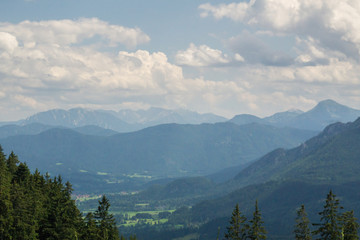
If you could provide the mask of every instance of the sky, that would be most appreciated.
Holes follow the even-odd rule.
[[[113,0],[0,0],[0,121],[18,120],[39,112],[57,108],[66,109],[78,107],[113,110],[158,107],[170,109],[186,109],[203,113],[209,112],[230,118],[237,114],[247,113],[262,117],[291,109],[309,110],[322,100],[329,99],[360,110],[360,0],[264,0],[236,1],[171,0],[133,1]]]

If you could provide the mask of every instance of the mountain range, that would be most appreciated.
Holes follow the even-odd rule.
[[[0,139],[0,143],[6,153],[14,151],[33,169],[37,168],[42,171],[48,171],[53,174],[61,174],[65,176],[70,174],[77,175],[93,174],[119,177],[123,176],[150,177],[173,177],[203,175],[209,174],[224,168],[237,165],[245,164],[278,147],[290,148],[298,145],[315,134],[315,132],[286,128],[279,129],[271,126],[252,124],[240,126],[230,123],[218,123],[216,124],[186,125],[174,124],[164,124],[134,132],[105,136],[85,135],[71,129],[61,128],[55,128],[47,130],[35,135],[18,135]]]
[[[184,212],[184,210],[174,213],[174,219],[181,219],[201,226],[198,232],[201,239],[212,239],[216,234],[216,229],[221,226],[224,231],[234,206],[238,203],[241,209],[249,218],[253,208],[255,200],[258,200],[265,225],[268,230],[268,239],[291,239],[297,209],[301,204],[305,204],[311,222],[316,223],[320,218],[317,213],[321,211],[326,195],[331,188],[339,198],[342,206],[348,210],[354,210],[357,217],[360,217],[360,196],[358,190],[360,182],[360,163],[359,159],[360,153],[360,118],[350,123],[336,123],[328,126],[318,135],[310,139],[298,147],[289,150],[277,149],[265,155],[242,170],[231,180],[219,186],[223,188],[239,188],[224,196],[213,198],[196,204]],[[214,185],[211,189],[219,187]]]
[[[303,129],[320,131],[324,129],[327,125],[337,122],[348,122],[356,120],[360,115],[360,110],[354,109],[340,104],[332,100],[325,100],[318,103],[315,107],[305,113],[300,110],[291,110],[284,112],[277,113],[271,116],[263,118],[260,118],[256,116],[247,114],[236,115],[236,116],[229,120],[230,122],[241,125],[251,123],[258,123],[271,125],[279,127],[289,127]]]
[[[25,125],[36,123],[51,126],[58,126],[70,128],[82,127],[89,125],[97,126],[102,128],[109,129],[119,132],[129,132],[139,130],[151,126],[169,123],[188,124],[212,123],[225,121],[228,119],[210,113],[204,114],[200,114],[196,112],[181,109],[177,110],[170,110],[159,108],[150,108],[146,110],[121,110],[117,112],[109,110],[93,110],[81,108],[74,108],[69,110],[57,109],[41,112],[33,115],[25,119],[10,123],[4,123],[0,125],[7,125],[11,124],[24,126]]]

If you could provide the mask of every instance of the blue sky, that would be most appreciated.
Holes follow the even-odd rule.
[[[137,109],[154,106],[172,109],[183,108],[203,113],[210,112],[229,117],[242,113],[247,113],[264,116],[294,108],[308,110],[321,100],[330,98],[354,108],[360,108],[360,3],[356,0],[336,1],[282,0],[220,1],[161,0],[150,1],[88,0],[5,0],[0,3],[0,105],[1,121],[16,120],[47,109],[80,107],[117,110],[126,108]]]

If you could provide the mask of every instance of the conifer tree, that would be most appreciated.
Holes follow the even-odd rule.
[[[310,240],[311,238],[311,232],[309,226],[310,222],[307,216],[307,214],[305,210],[305,206],[303,205],[301,205],[300,209],[297,210],[297,215],[295,229],[294,228],[295,238],[297,240]]]
[[[255,206],[255,210],[253,214],[253,219],[249,221],[251,223],[249,231],[249,239],[253,240],[266,239],[266,231],[263,225],[264,222],[263,222],[261,218],[261,214],[258,207],[258,202],[256,199]]]
[[[339,210],[343,208],[339,205],[339,200],[335,197],[337,196],[333,194],[331,190],[327,196],[326,203],[325,203],[323,211],[318,213],[321,217],[320,219],[321,223],[319,224],[314,224],[315,226],[319,226],[318,229],[313,232],[316,235],[321,235],[319,236],[321,237],[317,239],[326,240],[337,240],[342,238],[342,231],[341,227]]]
[[[10,197],[11,176],[8,170],[6,157],[0,144],[0,239],[11,239],[10,231],[12,224],[12,205]]]
[[[99,205],[97,210],[95,213],[95,219],[97,219],[97,223],[99,228],[99,232],[101,239],[106,240],[117,240],[119,239],[119,235],[113,215],[109,213],[110,204],[108,199],[107,199],[105,195],[104,194],[99,202]]]
[[[249,228],[248,224],[246,224],[246,217],[242,215],[239,209],[239,205],[237,203],[232,213],[232,216],[230,221],[230,225],[227,229],[227,233],[225,233],[225,239],[238,240],[242,240],[246,239],[247,235],[247,232]]]
[[[359,238],[358,233],[359,227],[359,223],[358,225],[357,220],[354,216],[354,211],[352,210],[350,211],[348,211],[342,214],[341,218],[342,228],[343,239],[346,240],[358,240]]]

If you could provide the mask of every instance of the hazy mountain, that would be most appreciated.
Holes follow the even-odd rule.
[[[239,114],[241,115],[237,115],[228,121],[239,125],[241,125],[253,123],[267,123],[264,120],[256,116],[248,114]]]
[[[84,135],[70,129],[51,129],[36,135],[19,135],[0,140],[5,152],[13,150],[33,169],[46,170],[53,174],[79,174],[86,172],[97,174],[107,174],[111,176],[120,176],[124,175],[166,177],[183,176],[206,175],[227,167],[238,165],[251,161],[272,150],[279,147],[284,147],[288,148],[296,146],[310,137],[313,136],[314,132],[286,128],[280,129],[270,126],[254,124],[240,126],[230,123],[190,125],[167,124],[148,128],[137,132],[118,134],[107,137]]]
[[[337,122],[341,122],[345,123],[347,122],[356,120],[360,115],[360,110],[353,109],[346,106],[340,104],[332,100],[325,100],[320,102],[312,109],[306,112],[303,112],[299,110],[290,110],[285,112],[277,113],[271,116],[263,118],[259,118],[255,116],[251,115],[242,114],[236,116],[229,121],[240,125],[249,123],[254,122],[263,124],[267,124],[279,127],[289,127],[312,130],[319,131],[323,130],[327,125]]]
[[[326,127],[322,133],[306,142],[300,146],[290,150],[278,149],[266,155],[240,172],[235,178],[238,183],[243,184],[253,184],[265,182],[272,180],[297,179],[306,180],[312,182],[329,182],[334,181],[339,183],[342,182],[360,180],[358,173],[360,170],[360,163],[357,158],[360,154],[360,118],[354,122],[345,124],[341,123],[336,123]]]
[[[61,128],[65,129],[67,127],[55,126],[46,125],[39,123],[29,123],[31,124],[21,125],[12,124],[1,126],[0,127],[0,138],[4,138],[12,136],[21,135],[35,135],[47,130],[54,128]],[[77,132],[88,135],[105,136],[109,136],[119,133],[117,132],[109,129],[105,129],[97,126],[88,125],[82,127],[70,128]]]
[[[112,111],[108,111],[90,110],[79,108],[76,108],[68,110],[56,109],[38,113],[20,122],[23,126],[32,123],[40,123],[46,125],[68,127],[66,128],[80,127],[90,125],[92,125],[121,132],[131,130],[136,127],[123,121],[116,117]]]
[[[170,110],[159,108],[150,108],[146,110],[120,110],[116,115],[121,119],[129,123],[134,123],[141,124],[144,126],[153,126],[167,123],[190,124],[213,123],[219,122],[223,122],[227,120],[226,118],[214,114],[208,113],[204,114],[200,114],[196,112],[181,109],[175,110]]]
[[[268,239],[293,239],[293,229],[296,210],[301,204],[305,204],[311,222],[319,222],[319,214],[322,209],[326,195],[330,189],[341,199],[340,201],[345,210],[355,210],[356,216],[360,217],[360,210],[358,188],[360,181],[360,163],[359,159],[360,153],[360,118],[354,122],[345,124],[337,123],[326,127],[322,133],[296,148],[288,150],[280,149],[271,152],[241,171],[234,180],[227,183],[233,187],[238,185],[239,189],[219,198],[198,203],[186,212],[182,211],[175,212],[173,217],[179,221],[191,221],[197,223],[206,223],[198,230],[201,239],[213,239],[216,234],[215,226],[225,230],[235,204],[239,203],[241,211],[250,217],[253,210],[255,200],[259,200],[259,205],[268,233]]]
[[[170,110],[159,108],[150,108],[146,110],[120,110],[119,112],[106,110],[92,110],[80,108],[75,108],[69,110],[57,109],[41,112],[19,121],[10,123],[0,123],[0,126],[12,124],[17,125],[25,125],[35,123],[39,123],[45,125],[66,127],[70,128],[88,126],[97,126],[102,128],[109,129],[119,132],[129,132],[139,130],[148,127],[167,123],[190,124],[212,123],[228,121],[226,118],[209,113],[204,114],[180,109],[178,110]]]
[[[50,129],[54,127],[52,126],[46,125],[38,123],[33,123],[26,125],[22,126],[14,124],[12,124],[0,126],[0,138],[5,138],[10,136],[19,135],[33,135],[38,134],[42,132]]]

